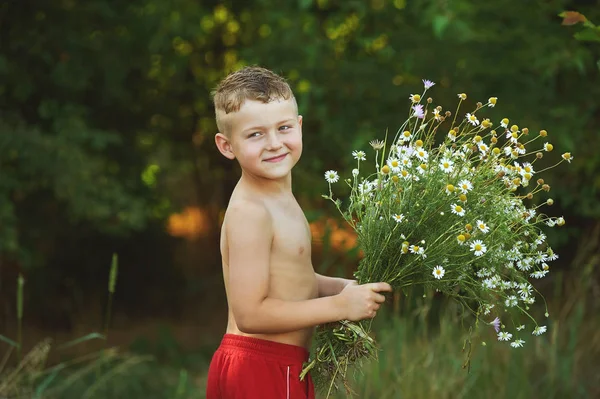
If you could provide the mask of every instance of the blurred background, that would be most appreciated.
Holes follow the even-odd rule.
[[[210,92],[226,74],[247,65],[262,65],[286,77],[295,92],[304,121],[304,154],[294,173],[294,191],[312,227],[314,269],[331,275],[350,276],[357,261],[356,239],[322,195],[327,189],[322,172],[333,168],[346,177],[353,166],[351,150],[369,150],[368,141],[395,130],[406,117],[409,94],[422,92],[422,78],[437,82],[429,93],[437,104],[454,112],[458,93],[468,93],[464,113],[495,95],[499,105],[485,113],[497,125],[504,116],[535,134],[545,128],[555,149],[547,166],[569,150],[575,160],[544,173],[547,182],[554,202],[551,215],[565,217],[567,225],[546,232],[558,256],[548,277],[534,284],[546,297],[550,313],[548,333],[517,350],[497,344],[492,330],[480,333],[488,345],[471,346],[463,340],[468,329],[442,299],[411,292],[377,318],[382,357],[358,376],[353,388],[359,398],[600,398],[599,236],[600,232],[600,27],[600,1],[588,0],[498,0],[491,2],[460,0],[230,0],[132,0],[125,2],[105,0],[1,0],[0,15],[0,396],[78,398],[203,398],[207,364],[225,329],[226,309],[218,243],[221,216],[240,173],[238,166],[222,157],[213,145],[216,128]],[[119,254],[115,294],[109,293],[109,275],[113,254]],[[468,353],[473,354],[470,365],[463,368]],[[541,304],[534,314],[544,318]]]

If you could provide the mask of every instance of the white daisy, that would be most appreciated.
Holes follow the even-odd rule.
[[[507,332],[506,332],[503,331],[498,333],[498,340],[501,341],[508,341],[512,338],[512,334]]]
[[[403,143],[406,141],[410,141],[410,140],[412,137],[412,135],[410,131],[404,131],[400,136],[398,140],[399,142]]]
[[[404,168],[410,168],[412,165],[412,163],[408,157],[405,156],[401,158],[400,163]]]
[[[473,187],[471,182],[465,179],[463,180],[461,180],[458,184],[459,189],[465,194],[472,190]]]
[[[452,172],[454,168],[453,166],[454,162],[449,159],[448,159],[445,158],[440,161],[440,167],[443,171],[447,173],[451,173]]]
[[[448,134],[448,138],[452,141],[454,142],[456,139],[456,132],[454,130],[450,130]]]
[[[332,170],[328,170],[330,171],[325,172],[325,178],[328,183],[335,183],[339,180],[339,176],[337,172]]]
[[[487,249],[485,245],[481,240],[475,240],[472,244],[471,242],[470,250],[473,251],[475,256],[480,256],[484,254],[487,250]]]
[[[473,125],[473,126],[477,126],[480,123],[476,116],[473,114],[467,113],[466,116],[467,121]]]
[[[547,142],[545,143],[544,143],[543,147],[546,152],[549,152],[553,150],[553,145]]]
[[[511,347],[515,348],[522,347],[525,342],[525,341],[521,339],[517,339],[513,342],[510,343]]]
[[[444,276],[445,272],[444,268],[443,267],[438,265],[434,268],[432,273],[433,275],[436,279],[440,279]]]
[[[487,233],[489,232],[489,228],[483,221],[479,220],[477,220],[476,224],[480,231],[484,232],[482,233]]]
[[[536,271],[530,274],[530,277],[538,279],[542,278],[549,272],[545,270],[542,271]]]
[[[531,285],[526,283],[522,283],[519,287],[519,293],[523,299],[524,299],[530,296],[532,292],[532,287]]]
[[[516,296],[512,295],[509,295],[505,301],[505,306],[508,307],[513,307],[518,305],[518,300]]]
[[[451,207],[451,212],[459,216],[464,216],[465,214],[465,209],[460,206],[461,205],[452,204]]]
[[[410,252],[417,255],[420,255],[424,258],[426,258],[425,251],[426,250],[422,247],[415,245],[413,245],[409,247]]]
[[[532,334],[538,336],[546,332],[547,331],[547,327],[545,326],[538,326],[533,330]]]
[[[394,158],[389,158],[387,161],[387,165],[389,166],[392,171],[396,173],[400,171],[400,162],[398,159]]]
[[[366,155],[364,151],[360,150],[358,151],[353,151],[352,154],[354,158],[360,161],[365,161],[366,159]]]
[[[486,154],[488,152],[489,148],[485,143],[479,143],[478,146],[479,150],[484,154]]]
[[[396,221],[398,223],[402,222],[404,219],[404,215],[402,214],[394,214],[393,216],[392,214],[392,219]]]
[[[352,175],[355,177],[357,177],[359,173],[359,169],[356,169],[356,168],[352,170]]]

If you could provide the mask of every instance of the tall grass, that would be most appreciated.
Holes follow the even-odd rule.
[[[484,398],[528,399],[533,398],[600,398],[600,315],[594,313],[584,295],[576,302],[568,299],[578,294],[557,289],[559,296],[555,296],[551,302],[556,304],[548,320],[549,332],[541,337],[530,336],[523,348],[511,348],[506,343],[498,342],[493,327],[482,326],[470,337],[462,319],[444,305],[438,310],[436,298],[421,298],[406,306],[410,311],[403,310],[400,314],[379,315],[375,328],[380,349],[379,360],[371,363],[356,374],[352,389],[358,398],[399,399],[437,398],[441,399]],[[468,338],[474,337],[470,364],[467,360]],[[347,398],[347,393],[338,393],[337,398]],[[562,278],[557,278],[556,285],[562,285]],[[586,284],[579,286],[585,291]]]

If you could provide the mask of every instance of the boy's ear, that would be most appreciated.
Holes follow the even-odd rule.
[[[298,115],[298,122],[300,127],[302,127],[302,123],[303,119],[302,115]]]
[[[217,133],[215,136],[215,142],[217,147],[222,154],[227,158],[232,160],[235,159],[235,155],[232,149],[232,148],[231,144],[229,140],[225,135],[221,133]]]

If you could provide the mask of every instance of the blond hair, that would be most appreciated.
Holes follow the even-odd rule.
[[[220,131],[224,133],[227,129],[220,117],[222,113],[227,114],[238,111],[246,100],[255,100],[267,103],[279,99],[288,100],[295,97],[289,85],[284,78],[269,70],[261,67],[251,66],[239,70],[230,74],[222,80],[212,94],[215,108],[217,125]]]

